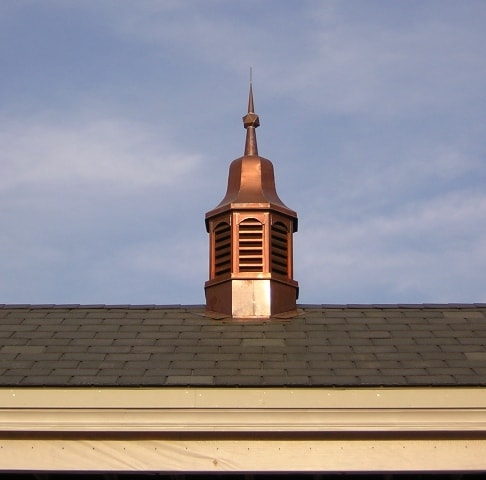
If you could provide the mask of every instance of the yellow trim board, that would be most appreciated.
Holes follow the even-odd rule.
[[[162,408],[318,408],[322,407],[336,408],[463,408],[486,407],[486,388],[479,387],[423,388],[414,387],[396,388],[262,388],[76,388],[23,388],[0,388],[0,408]]]
[[[480,432],[486,432],[486,389],[274,389],[197,389],[0,389],[0,431],[7,432],[199,432]]]

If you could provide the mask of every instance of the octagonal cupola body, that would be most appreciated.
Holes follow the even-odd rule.
[[[210,237],[209,279],[205,284],[206,308],[207,312],[240,319],[263,319],[280,314],[296,312],[296,302],[298,295],[298,284],[293,278],[293,233],[297,231],[297,214],[281,201],[276,191],[273,164],[268,160],[258,155],[256,129],[259,125],[259,117],[254,112],[253,91],[250,83],[248,112],[243,118],[246,135],[244,155],[230,163],[227,191],[222,201],[212,210],[206,213],[206,227]]]

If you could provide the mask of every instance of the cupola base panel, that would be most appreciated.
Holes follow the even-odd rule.
[[[267,319],[273,316],[296,312],[296,303],[298,290],[297,283],[289,280],[281,281],[271,278],[264,279],[259,278],[251,279],[229,279],[225,281],[216,282],[212,281],[206,282],[205,290],[206,300],[206,309],[208,313],[224,314],[235,319],[239,318],[247,320],[256,319]]]

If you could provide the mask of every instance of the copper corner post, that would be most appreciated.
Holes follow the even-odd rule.
[[[246,135],[244,155],[230,163],[227,191],[222,201],[212,210],[206,213],[205,220],[210,239],[209,280],[205,283],[206,309],[208,315],[224,316],[236,319],[267,319],[275,315],[296,312],[296,302],[298,295],[298,284],[293,278],[293,233],[297,231],[297,214],[282,202],[276,193],[273,165],[269,160],[259,156],[256,137],[256,129],[260,124],[258,115],[254,112],[253,89],[250,81],[248,112],[243,118]]]

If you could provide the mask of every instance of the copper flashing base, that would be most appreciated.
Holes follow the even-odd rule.
[[[229,279],[219,283],[206,282],[205,290],[206,300],[206,310],[212,313],[223,314],[236,319],[267,319],[273,316],[285,314],[297,314],[296,303],[298,290],[295,285],[269,278],[267,279]]]

